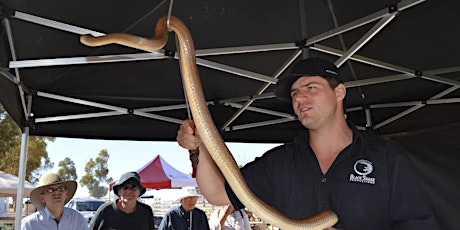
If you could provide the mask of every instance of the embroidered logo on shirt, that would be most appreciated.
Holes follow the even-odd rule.
[[[354,170],[357,175],[351,174],[350,175],[349,181],[354,182],[369,184],[375,184],[375,178],[369,177],[368,176],[373,170],[372,162],[371,162],[367,160],[361,159],[357,161],[356,161],[354,165]]]

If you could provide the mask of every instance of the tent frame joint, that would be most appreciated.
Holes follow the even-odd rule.
[[[28,114],[29,119],[28,119],[24,121],[24,127],[29,127],[27,128],[35,129],[35,120],[34,115],[35,114],[32,113]]]
[[[164,56],[170,59],[174,59],[175,57],[175,52],[177,51],[172,50],[164,49]]]
[[[388,8],[388,13],[390,13],[390,14],[395,12],[398,11],[399,11],[398,5],[396,4],[392,4],[394,5],[390,5]]]
[[[12,8],[10,8],[5,5],[0,3],[0,19],[9,18],[13,17],[15,14],[16,10]]]
[[[295,46],[299,47],[299,49],[308,48],[310,47],[308,46],[307,45],[307,39],[304,39],[300,41],[295,41]]]
[[[19,87],[24,91],[25,95],[30,95],[35,96],[37,95],[36,91],[32,90],[31,90],[26,86],[22,80],[22,79],[18,82],[17,83],[18,87]]]

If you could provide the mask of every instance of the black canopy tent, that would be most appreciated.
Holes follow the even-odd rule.
[[[174,2],[172,14],[184,20],[193,35],[197,52],[197,60],[205,94],[216,125],[222,129],[222,136],[227,141],[273,143],[289,141],[302,129],[288,104],[275,100],[273,94],[277,79],[283,76],[296,60],[310,56],[319,56],[335,62],[339,67],[348,89],[346,102],[348,118],[362,129],[392,138],[411,149],[417,167],[428,183],[427,190],[432,191],[452,181],[435,179],[425,172],[432,161],[419,161],[422,150],[440,158],[450,156],[449,161],[458,159],[454,153],[459,149],[458,143],[451,141],[447,147],[444,141],[457,139],[460,110],[459,105],[459,80],[460,61],[456,56],[460,48],[457,44],[460,34],[454,23],[459,21],[460,3],[452,0],[426,1],[421,0],[393,1],[326,1],[322,0],[278,1],[221,1],[198,0]],[[173,141],[180,122],[187,118],[187,114],[173,34],[165,49],[155,52],[147,52],[117,45],[93,48],[79,44],[79,35],[124,32],[149,37],[153,35],[156,20],[168,13],[169,1],[137,1],[133,4],[123,1],[2,1],[3,36],[1,41],[0,102],[23,130],[31,135],[109,139]],[[431,134],[433,129],[446,130],[443,134],[429,138],[429,144],[440,148],[412,148],[421,132]],[[438,216],[448,217],[456,211],[454,203],[450,203],[436,209]],[[454,196],[438,190],[433,196],[440,198]],[[455,169],[453,174],[445,173],[443,178],[455,178]]]

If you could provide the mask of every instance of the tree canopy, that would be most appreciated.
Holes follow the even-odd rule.
[[[22,136],[21,130],[10,117],[0,104],[0,170],[11,174],[18,175],[19,169],[20,155]],[[51,162],[46,150],[47,142],[45,141],[54,141],[54,138],[50,137],[29,136],[28,150],[26,174],[25,179],[36,184],[41,176],[41,171],[43,171],[51,168],[55,165]]]
[[[59,162],[58,166],[60,167],[58,170],[57,174],[63,178],[65,180],[77,180],[78,176],[77,175],[75,164],[70,158],[66,157],[65,159]]]
[[[107,161],[108,163],[109,155],[108,150],[104,149],[99,152],[98,157],[93,160],[92,158],[86,163],[85,170],[86,173],[79,181],[81,185],[87,187],[90,195],[98,198],[102,197],[106,195],[109,188],[105,186],[101,186],[102,183],[109,183],[114,180],[111,178],[107,178],[109,171]]]
[[[11,118],[0,103],[0,170],[11,174],[18,175],[19,169],[20,155],[22,136],[22,131]],[[54,141],[55,137],[49,137],[29,136],[26,174],[25,179],[31,182],[37,184],[43,172],[53,168],[54,164],[49,157],[46,149],[47,145],[47,141]],[[80,184],[87,187],[91,196],[98,197],[106,196],[108,188],[99,184],[112,182],[113,178],[107,178],[108,172],[108,163],[109,155],[107,149],[102,149],[96,159],[90,159],[85,166],[85,174],[80,180]],[[58,163],[59,168],[57,174],[65,180],[77,180],[78,176],[75,164],[70,158],[67,157]]]

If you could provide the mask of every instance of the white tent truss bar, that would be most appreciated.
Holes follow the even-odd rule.
[[[127,112],[127,109],[125,109],[121,107],[107,105],[100,103],[77,99],[69,97],[56,95],[48,93],[42,92],[38,92],[37,95],[42,97],[54,99],[83,105],[87,105],[90,106],[104,109],[117,111],[121,113]]]
[[[285,50],[294,49],[298,49],[298,45],[297,47],[295,43],[282,43],[278,44],[262,45],[246,46],[236,47],[218,48],[206,49],[196,50],[196,56],[211,56],[220,55],[235,54],[248,53],[259,52],[274,51]]]
[[[196,61],[197,65],[199,65],[217,70],[218,70],[240,76],[245,77],[252,79],[270,83],[274,84],[278,81],[268,76],[267,76],[238,68],[218,63],[202,59],[197,58]]]
[[[137,111],[144,112],[150,112],[161,111],[172,110],[181,109],[185,109],[188,107],[185,105],[170,105],[168,106],[151,107],[147,108],[137,109]],[[213,103],[208,102],[208,105]]]
[[[72,115],[60,116],[41,118],[36,118],[35,121],[37,123],[56,121],[69,120],[89,118],[93,118],[111,116],[132,114],[155,119],[178,124],[181,124],[182,120],[159,115],[151,114],[144,111],[143,110],[131,109],[103,104],[64,96],[42,92],[37,92],[37,96],[73,103],[93,107],[109,110],[112,110],[108,112],[91,113]],[[171,107],[162,107],[165,108],[173,108]],[[160,111],[158,108],[156,111]]]
[[[90,34],[94,36],[102,36],[106,34],[94,31],[71,25],[66,24],[59,22],[20,12],[15,12],[14,18],[34,23],[69,32],[81,35]],[[268,82],[275,83],[277,82],[267,76],[259,74],[229,66],[197,58],[196,61],[198,65],[202,65],[209,68],[213,68],[222,71],[228,72],[233,74]],[[33,65],[33,61],[28,61],[28,67],[37,67],[39,66]],[[154,51],[144,50],[149,52],[162,54],[158,51]],[[179,57],[175,56],[176,60]],[[73,64],[72,62],[67,64]],[[47,63],[50,65],[51,65],[51,63]],[[19,66],[15,68],[20,68]],[[97,57],[94,58],[97,59]]]
[[[97,118],[111,116],[123,115],[127,113],[122,113],[115,111],[112,112],[103,112],[95,113],[79,114],[62,116],[46,117],[41,118],[37,118],[35,121],[36,123],[40,123],[60,121],[74,120],[92,118]]]
[[[221,130],[226,130],[227,127],[247,109],[249,109],[251,105],[255,100],[256,99],[252,98],[248,100],[247,100],[244,105],[240,107],[236,113],[235,113],[222,125]],[[297,59],[297,57],[301,55],[302,51],[298,50],[297,52],[294,52],[294,54],[290,56],[286,62],[276,71],[273,77],[277,80],[281,74]],[[269,83],[265,83],[256,93],[256,95],[262,95],[270,85]]]
[[[320,41],[342,34],[346,32],[357,28],[375,21],[381,19],[389,14],[389,9],[386,8],[379,11],[364,17],[351,22],[333,29],[321,34],[312,37],[307,40],[306,45],[308,46],[319,42]],[[397,10],[401,11],[416,5],[427,0],[405,0],[397,4]],[[391,10],[396,10],[395,8]]]
[[[292,114],[285,113],[281,112],[278,112],[270,110],[254,107],[247,107],[247,110],[250,111],[266,114],[282,117],[286,118],[290,118],[294,120],[296,120],[295,119]],[[224,104],[235,108],[242,108],[246,106],[244,105],[243,105],[235,103],[226,103]]]
[[[392,20],[395,18],[396,12],[394,12],[389,15],[384,17],[370,30],[362,37],[347,51],[337,60],[336,60],[335,64],[338,68],[349,59],[349,57],[356,53],[356,52],[375,36],[382,29]]]
[[[9,68],[19,68],[38,67],[55,66],[66,65],[89,64],[104,63],[117,62],[136,61],[143,60],[164,59],[166,58],[164,54],[154,53],[140,53],[136,54],[128,54],[116,55],[96,56],[84,57],[62,58],[43,59],[37,60],[10,61]]]
[[[227,127],[224,131],[232,131],[246,129],[260,127],[277,124],[294,121],[296,119],[290,118],[282,118],[278,119],[270,120],[259,122],[255,122],[247,124],[237,125],[231,127]]]
[[[414,106],[382,122],[381,122],[375,126],[375,128],[379,128],[399,118],[415,111],[425,106],[427,104],[424,102],[422,102],[422,104]],[[453,86],[448,89],[430,98],[431,100],[438,99],[460,88],[460,86]],[[451,101],[454,102],[455,104],[455,101]]]
[[[354,54],[402,11],[425,1],[423,0],[407,0],[399,3],[394,10],[384,9],[377,12],[324,33],[307,39],[305,44],[310,49],[339,56],[336,64],[341,65],[348,59],[401,73],[396,75],[363,80],[352,81],[344,83],[348,88],[401,80],[417,77],[416,71]],[[279,69],[273,76],[267,76],[238,68],[198,58],[196,63],[199,65],[266,83],[252,96],[225,99],[218,101],[239,109],[225,124],[222,128],[224,131],[257,127],[263,124],[273,124],[295,120],[295,116],[286,117],[270,121],[246,124],[230,127],[232,122],[246,110],[267,113],[277,116],[281,114],[276,111],[270,111],[250,106],[254,101],[274,97],[274,93],[263,93],[272,84],[276,84],[277,79],[301,53],[296,43],[283,43],[279,44],[219,48],[196,50],[196,56],[204,56],[259,52],[279,50],[295,50],[293,54]],[[20,82],[18,68],[62,65],[85,64],[130,61],[162,59],[166,58],[163,50],[146,53],[66,58],[31,60],[14,60],[10,62],[10,68],[15,68],[17,77],[16,83]],[[346,52],[323,46],[315,43],[367,24],[379,20],[369,31]],[[46,122],[70,119],[79,119],[106,116],[129,114],[128,108],[118,108],[73,98],[55,95],[54,99],[62,100],[113,110],[108,112],[94,113],[53,117],[49,118],[36,118],[35,122]],[[91,34],[95,36],[101,36],[105,34],[20,12],[15,12],[14,18],[58,29],[77,34]],[[134,109],[131,113],[137,115],[175,123],[179,123],[182,120],[148,113],[165,109],[186,108],[186,105],[172,105],[168,106]],[[459,86],[460,82],[436,76],[438,74],[459,71],[460,67],[453,67],[440,70],[427,71],[421,78],[455,86]],[[430,99],[430,103],[436,103],[441,100],[445,103],[458,103],[458,99],[441,99],[438,95]],[[427,106],[427,101],[419,102],[395,103],[391,106],[404,106],[421,103]],[[396,116],[373,127],[377,128],[394,121]],[[360,106],[347,109],[347,111],[366,110]],[[369,108],[381,108],[383,105],[370,105]],[[13,48],[12,36],[9,30],[10,44]],[[7,75],[2,70],[2,75],[11,80],[11,76]],[[36,95],[42,96],[51,94],[41,92]],[[235,102],[245,102],[238,106]],[[22,87],[19,83],[18,86],[22,93]],[[458,88],[453,86],[450,90],[455,90]],[[373,123],[368,120],[368,124]]]
[[[258,95],[254,95],[239,97],[232,98],[220,100],[217,101],[217,103],[221,104],[235,102],[239,102],[253,99],[258,100],[265,99],[269,99],[275,97],[275,96],[274,92],[267,92],[269,93],[265,93]]]
[[[16,77],[6,70],[0,70],[0,74],[1,74],[7,79],[15,84],[17,84],[17,86],[19,82],[18,81]]]
[[[414,71],[410,69],[398,66],[388,63],[369,58],[359,55],[354,54],[356,55],[351,56],[349,59],[355,61],[365,64],[380,68],[397,72],[405,73],[410,74],[414,74]],[[310,46],[310,49],[322,52],[333,55],[340,56],[344,53],[343,51],[336,49],[317,44],[315,44]]]

